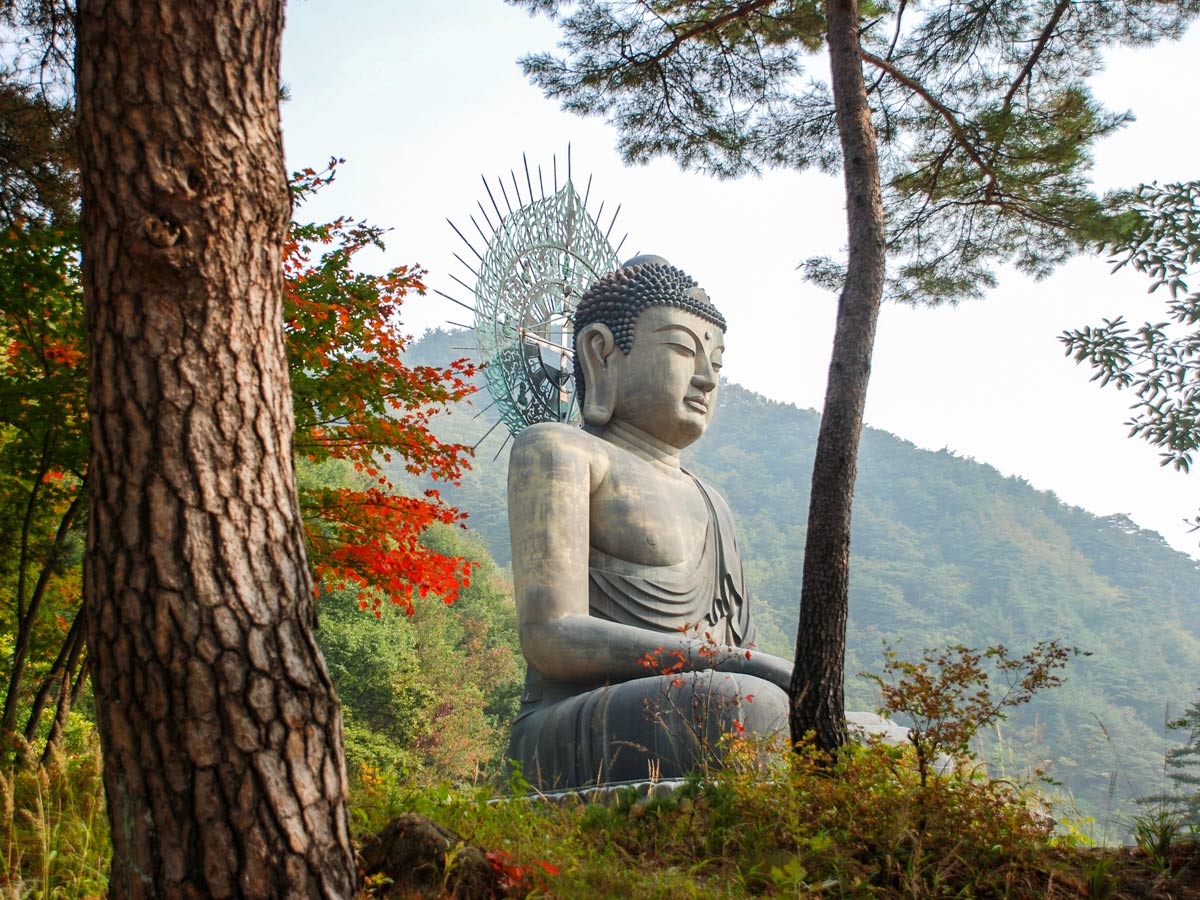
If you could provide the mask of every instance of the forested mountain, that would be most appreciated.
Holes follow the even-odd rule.
[[[848,706],[869,709],[876,703],[868,684],[854,673],[879,669],[883,640],[912,657],[930,646],[1005,644],[1020,651],[1040,639],[1055,638],[1093,654],[1070,664],[1067,685],[1038,699],[991,735],[985,753],[1012,770],[1049,762],[1049,775],[1063,784],[1048,791],[1074,797],[1079,809],[1116,834],[1118,810],[1134,796],[1163,790],[1164,721],[1184,709],[1200,687],[1200,566],[1124,516],[1098,517],[983,464],[948,453],[925,451],[889,433],[869,428],[864,433],[856,493],[847,670]],[[818,413],[767,399],[733,384],[724,384],[715,421],[704,439],[685,453],[685,465],[721,490],[735,513],[742,555],[752,590],[764,648],[790,657],[798,615],[799,580]],[[510,559],[505,504],[506,449],[502,425],[482,444],[462,487],[447,492],[502,565]],[[482,390],[471,404],[434,423],[438,436],[474,443],[497,421]],[[470,334],[433,332],[409,348],[412,362],[436,363],[469,354]]]

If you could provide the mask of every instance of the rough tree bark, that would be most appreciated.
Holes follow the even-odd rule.
[[[876,142],[862,71],[858,0],[826,0],[827,34],[837,121],[843,153],[849,240],[848,275],[839,301],[835,336],[814,462],[794,672],[789,691],[792,702],[790,727],[793,743],[813,732],[816,746],[829,752],[845,744],[844,695],[844,664],[847,614],[851,513],[858,452],[875,333],[884,285],[885,257],[884,217]]]
[[[302,537],[292,458],[292,412],[282,333],[282,247],[289,211],[278,114],[279,60],[284,0],[79,0],[76,77],[83,198],[83,267],[90,345],[91,486],[85,585],[89,649],[113,838],[111,897],[350,897],[356,880],[348,832],[341,720],[330,679],[311,632],[313,592]]]

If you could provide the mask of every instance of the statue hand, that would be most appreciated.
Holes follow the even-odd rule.
[[[794,668],[792,662],[764,653],[765,658],[764,662],[768,665],[768,673],[765,678],[778,686],[786,692],[789,688]]]
[[[738,650],[739,656],[733,658],[741,663],[736,668],[748,674],[761,678],[774,684],[785,692],[789,689],[793,668],[792,662],[776,656],[755,650]],[[750,657],[745,657],[748,652]]]

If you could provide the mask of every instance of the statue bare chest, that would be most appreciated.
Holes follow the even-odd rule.
[[[707,506],[698,487],[690,477],[681,472],[664,472],[652,464],[642,464],[617,472],[611,472],[592,494],[590,506],[590,544],[593,549],[629,563],[660,567],[674,565],[695,560],[702,554],[709,518]]]

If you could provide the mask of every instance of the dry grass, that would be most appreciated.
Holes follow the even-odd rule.
[[[98,745],[94,744],[81,752],[56,758],[48,767],[3,770],[0,774],[0,897],[15,898],[79,900],[102,896],[106,893],[110,851],[101,777],[101,763]]]

